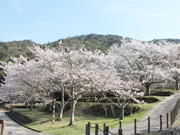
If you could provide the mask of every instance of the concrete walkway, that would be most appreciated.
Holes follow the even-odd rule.
[[[173,125],[171,125],[173,126],[169,128],[164,130],[153,133],[152,135],[180,135],[180,110],[177,115],[176,119]]]
[[[151,124],[150,130],[151,132],[154,131],[160,130],[160,115],[162,115],[162,125],[163,129],[166,128],[166,114],[169,113],[169,126],[170,124],[170,112],[173,108],[175,105],[177,101],[180,97],[180,93],[173,95],[169,97],[163,101],[161,102],[152,110],[146,118],[139,122],[137,122],[137,133],[147,133],[148,131],[148,116],[150,117],[150,126]],[[123,135],[134,135],[134,124],[132,124],[127,126],[126,126],[122,128],[123,130]],[[116,134],[118,130],[119,129],[117,129],[110,130],[111,132]]]
[[[43,133],[38,133],[33,131],[21,126],[13,121],[13,120],[8,117],[4,111],[0,111],[0,119],[6,120],[5,121],[6,125],[5,126],[5,135],[48,135]]]

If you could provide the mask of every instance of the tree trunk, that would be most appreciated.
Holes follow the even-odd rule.
[[[130,114],[131,116],[133,113],[133,103],[131,103]]]
[[[52,106],[50,102],[49,105],[49,112],[52,112]]]
[[[60,107],[59,113],[58,120],[62,120],[63,118],[63,112],[65,104],[64,106],[65,102],[64,104],[64,89],[61,96],[62,96]]]
[[[75,106],[77,102],[76,100],[72,99],[71,100],[71,108],[70,117],[70,121],[69,126],[75,125],[74,124],[74,116],[75,110]]]
[[[33,103],[30,103],[30,110],[33,110]]]
[[[111,106],[111,110],[114,117],[116,117],[114,110],[114,106],[112,104]]]
[[[150,96],[150,85],[148,84],[145,85],[146,89],[146,95],[149,96]]]
[[[69,126],[75,125],[74,124],[74,116],[75,110],[75,106],[77,102],[76,98],[75,100],[74,88],[72,88],[71,93],[71,108],[70,117],[70,121]]]
[[[63,118],[63,113],[64,107],[64,103],[61,103],[59,112],[59,116],[58,116],[57,120],[62,120]]]
[[[28,108],[28,102],[26,100],[25,103],[26,108]]]
[[[103,108],[105,112],[105,116],[107,116],[107,106],[106,105],[102,105],[102,109]]]
[[[179,81],[178,76],[175,80],[175,90],[179,90]]]
[[[94,100],[95,104],[97,99],[96,98],[96,93],[94,93]]]
[[[124,107],[121,107],[120,110],[120,119],[122,120],[124,117]]]

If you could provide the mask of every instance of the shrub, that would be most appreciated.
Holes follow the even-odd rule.
[[[158,96],[169,96],[175,93],[173,92],[175,91],[169,90],[153,90],[152,92],[151,90],[151,95]]]
[[[147,103],[151,103],[158,102],[160,100],[158,98],[151,96],[145,96],[141,97],[137,97],[138,100],[143,101]]]
[[[120,109],[116,106],[112,104],[106,104],[102,103],[104,104],[96,104],[92,105],[89,107],[81,111],[84,113],[84,114],[96,116],[102,116],[104,115],[110,117],[114,116],[114,117],[119,117]],[[129,105],[128,104],[125,108],[125,116],[130,115],[131,111],[131,106]],[[137,112],[140,108],[138,106],[134,105],[133,107],[132,105],[132,113],[133,113]],[[113,106],[113,111],[112,109]],[[113,115],[115,114],[115,116]]]

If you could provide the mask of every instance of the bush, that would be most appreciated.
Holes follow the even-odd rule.
[[[116,106],[112,104],[95,104],[93,105],[92,105],[89,107],[81,111],[85,114],[89,115],[98,116],[107,115],[108,117],[112,117],[113,115],[113,111],[115,115],[115,117],[119,117],[120,110],[121,109]],[[125,108],[125,113],[124,111],[125,116],[130,115],[131,110],[131,106],[129,105],[128,104]],[[133,107],[132,105],[132,113],[133,113],[137,112],[140,108],[138,106],[134,105]],[[113,110],[112,112],[112,108],[113,106]]]
[[[175,93],[173,92],[175,91],[169,90],[153,90],[152,92],[151,90],[151,95],[158,96],[169,96]]]
[[[158,98],[151,96],[142,96],[144,97],[139,97],[135,98],[141,101],[143,101],[147,103],[151,103],[158,102],[160,100]]]

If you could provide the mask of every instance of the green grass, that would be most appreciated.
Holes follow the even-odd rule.
[[[104,116],[104,112],[101,116],[95,116],[90,114],[86,114],[81,111],[87,106],[91,106],[95,103],[81,103],[81,106],[77,106],[76,108],[75,117],[75,126],[67,126],[69,123],[69,111],[64,112],[64,119],[61,121],[55,121],[55,126],[53,129],[52,124],[52,113],[45,112],[45,106],[39,106],[31,111],[29,109],[23,108],[13,108],[13,110],[18,112],[29,117],[33,119],[34,121],[30,123],[22,123],[25,125],[31,128],[42,131],[43,132],[52,134],[57,135],[75,135],[73,134],[81,135],[85,133],[85,125],[89,122],[94,123],[98,123],[101,130],[103,129],[103,123],[106,123],[110,128],[114,128],[118,127],[119,122],[119,118],[118,117],[108,116]],[[135,118],[139,121],[143,119],[147,114],[150,111],[154,108],[154,106],[158,104],[160,102],[155,102],[157,103],[146,104],[142,104],[134,105],[140,107],[139,111],[131,115],[127,116],[122,120],[122,124],[124,126],[128,124],[123,122],[133,122]],[[166,97],[157,97],[162,101]],[[96,125],[91,123],[92,127]],[[91,132],[94,132],[92,128]],[[57,118],[57,113],[56,116]]]

